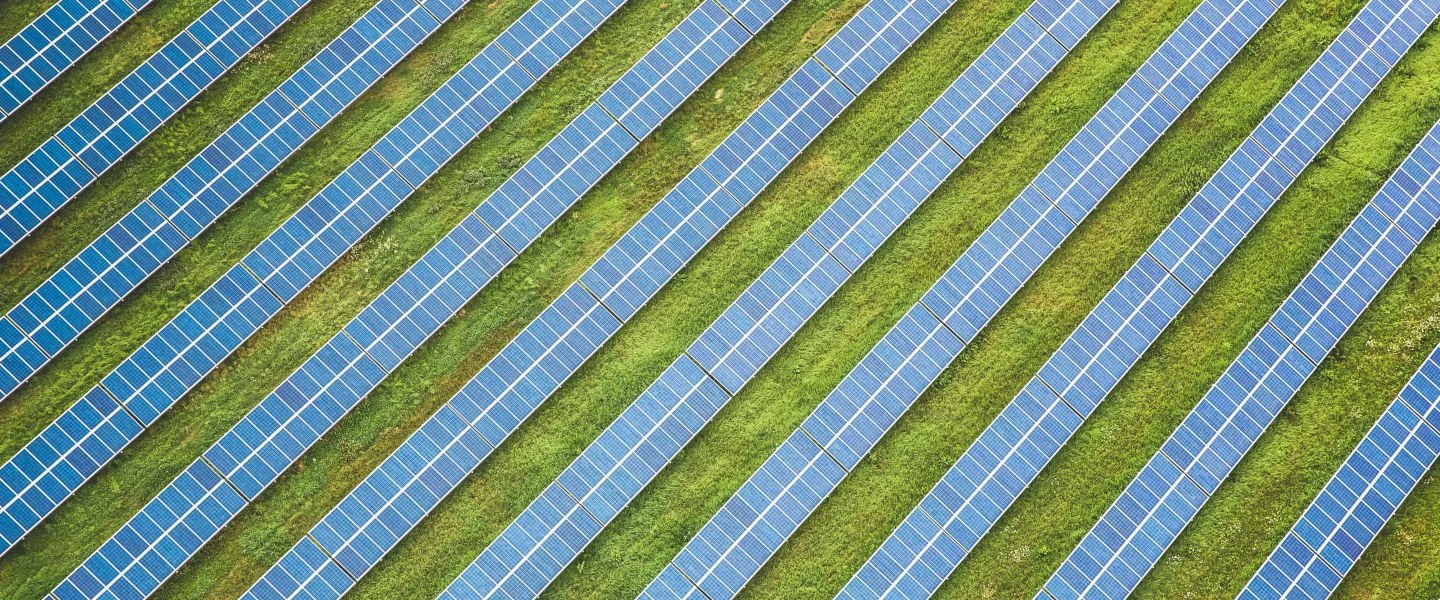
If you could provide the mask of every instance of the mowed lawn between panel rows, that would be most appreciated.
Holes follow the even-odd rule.
[[[834,594],[1358,10],[1360,1],[1291,0],[742,593],[749,597],[827,597]],[[547,591],[553,597],[609,598],[637,593],[1185,16],[1195,0],[1124,0],[760,374]],[[1029,3],[1015,0],[962,0],[351,593],[353,598],[435,595],[487,544],[782,251]],[[939,595],[975,599],[1032,595],[1440,114],[1440,33],[1428,31],[1107,401],[950,579]],[[863,0],[796,0],[653,135],[156,594],[162,597],[236,597],[719,142],[798,65],[863,5]],[[30,598],[44,594],[699,3],[694,0],[632,0],[491,128],[0,562],[0,598]],[[1440,338],[1440,242],[1428,238],[1136,593],[1142,597],[1233,596]],[[0,407],[0,458],[7,458],[303,203],[531,4],[525,0],[470,4],[286,164]],[[370,1],[316,0],[0,263],[0,303],[9,307],[90,241],[370,6]],[[211,4],[203,0],[158,0],[0,126],[0,168],[8,168]],[[1338,592],[1338,597],[1431,597],[1440,591],[1439,485],[1431,475],[1422,482]],[[32,0],[0,6],[0,35],[10,35],[49,4]]]

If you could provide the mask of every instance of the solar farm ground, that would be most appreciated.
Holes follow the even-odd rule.
[[[1360,1],[1291,0],[748,587],[745,597],[830,597],[1016,392],[1358,10]],[[609,598],[636,594],[1195,6],[1196,0],[1124,0],[856,276],[547,591],[550,597]],[[939,593],[945,598],[1030,597],[1440,114],[1440,31],[1432,27]],[[961,0],[755,202],[364,580],[351,595],[371,599],[437,594],[494,537],[789,244],[1028,3],[1020,0]],[[796,0],[767,29],[159,592],[157,598],[237,597],[734,127],[863,3],[863,0]],[[695,0],[633,0],[402,207],[0,562],[0,598],[34,598],[49,590],[698,4]],[[1428,238],[1136,592],[1142,598],[1233,597],[1440,338],[1440,241]],[[522,0],[472,3],[192,245],[0,407],[0,459],[10,456],[334,176],[530,5]],[[368,2],[317,0],[118,166],[0,261],[0,304],[9,308],[370,7]],[[210,5],[202,0],[158,0],[0,127],[0,168],[7,169]],[[1431,597],[1440,594],[1440,480],[1426,477],[1344,583],[1338,598]],[[36,0],[0,3],[0,38],[16,32],[48,3]]]

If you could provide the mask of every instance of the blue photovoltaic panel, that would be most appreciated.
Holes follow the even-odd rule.
[[[1073,49],[1116,3],[1103,0],[1087,0],[1078,2],[1066,0],[1043,0],[1032,4],[1025,13],[1067,49]]]
[[[719,320],[558,477],[555,484],[583,510],[587,522],[572,508],[557,510],[553,500],[537,499],[446,591],[447,596],[531,595],[537,593],[668,463],[730,397],[725,381],[736,389],[833,293],[850,272],[808,234],[793,244]],[[750,201],[855,97],[815,61],[808,61],[677,188],[677,206],[651,212],[655,220],[641,223],[626,236],[648,237],[648,243],[616,244],[622,255],[603,260],[581,280],[604,303],[613,293],[628,293],[629,307],[618,313],[624,320],[691,257],[669,254],[682,243],[698,250],[708,235],[691,230],[672,238],[676,219],[682,224],[695,214],[710,225],[703,208],[720,194],[742,206]],[[589,528],[576,537],[577,518]],[[943,147],[935,135],[927,132],[933,146]],[[656,247],[668,254],[651,261]],[[947,148],[952,163],[959,158]],[[667,249],[665,241],[681,240]]]
[[[622,320],[628,320],[667,282],[717,234],[721,228],[737,215],[742,207],[700,168],[692,171],[581,275],[580,283],[593,293]]]
[[[1015,21],[926,110],[919,119],[963,157],[967,157],[1013,108],[1059,61],[1069,50],[1057,43],[1032,17]],[[1026,11],[1027,17],[1039,7],[1050,4],[1049,0],[1032,4]],[[1098,4],[1095,8],[1106,13],[1112,4]],[[1098,20],[1098,16],[1083,25],[1085,31]]]
[[[788,4],[788,0],[716,0],[721,5],[753,35],[767,24]]]
[[[602,94],[597,104],[617,120],[634,136],[642,139],[647,136],[722,64],[750,39],[751,34],[714,2],[704,2]],[[662,79],[672,80],[669,85],[655,85]]]
[[[102,390],[94,388],[0,468],[0,551],[7,550],[100,468],[108,457],[112,456],[139,433],[141,425]]]
[[[1418,244],[1387,215],[1383,207],[1434,226],[1440,203],[1431,187],[1437,168],[1432,146],[1421,145],[1408,160],[1404,178],[1393,177],[1354,220],[1164,444],[1151,461],[1151,471],[1162,465],[1179,468],[1161,487],[1138,479],[1131,483],[1046,584],[1041,597],[1067,598],[1091,594],[1124,595],[1135,587],[1258,438],[1328,352]],[[1429,174],[1416,179],[1419,164],[1431,169]]]
[[[975,473],[999,473],[999,476],[982,477],[981,485],[995,484],[987,494],[989,505],[972,507],[965,511],[974,527],[962,524],[955,531],[944,534],[951,551],[938,555],[919,548],[909,556],[931,572],[925,582],[898,582],[905,586],[921,585],[933,589],[963,556],[964,550],[975,543],[988,525],[998,518],[1003,508],[1002,498],[1014,499],[1024,487],[1019,483],[1038,473],[1039,465],[1010,459],[1021,456],[1054,452],[1065,436],[1051,435],[1048,431],[1071,433],[1079,423],[1079,417],[1037,380],[1026,395],[1001,418],[1005,426],[991,431],[992,435],[976,445],[997,450],[1008,447],[1014,448],[1003,461],[995,452],[988,455],[989,463],[983,460],[967,465]],[[832,449],[842,458],[832,458],[843,465],[847,460],[855,461],[879,438],[908,403],[899,398],[892,387],[877,395],[877,401],[888,403],[884,410],[869,404],[870,412],[862,412],[852,403],[844,414],[836,406],[827,406],[821,414],[831,422],[811,420],[805,432],[810,439],[839,439]],[[922,305],[892,334],[896,337],[913,336],[924,341],[897,340],[881,347],[893,357],[897,354],[890,347],[909,345],[914,351],[895,363],[892,369],[909,368],[912,375],[929,371],[930,375],[904,384],[910,386],[909,398],[917,397],[925,383],[932,380],[949,360],[959,352],[961,341],[948,331],[939,338],[933,337],[942,327]],[[741,532],[731,531],[729,537],[732,545],[710,564],[687,557],[684,550],[676,565],[688,560],[692,569],[706,569],[693,573],[685,572],[684,565],[676,568],[690,580],[697,582],[708,595],[727,595],[725,588],[735,589],[736,582],[741,583],[760,566],[753,548],[746,549],[747,540],[752,540]],[[1218,46],[1232,56],[1239,48],[1264,22],[1273,11],[1271,6],[1258,11],[1259,19],[1253,18],[1257,12],[1243,7],[1232,7],[1223,16],[1222,23],[1236,28],[1217,27],[1216,36],[1231,40],[1240,39],[1240,43]],[[1152,141],[1164,127],[1157,127],[1153,117],[1147,120],[1144,116],[1149,107],[1156,105],[1158,95],[1151,91],[1152,98],[1144,98],[1145,88],[1137,86],[1129,95],[1123,90],[1117,96],[1118,102],[1135,115],[1128,122],[1135,125],[1134,129],[1118,132],[1122,137],[1130,131],[1140,130],[1140,139]],[[1111,179],[1100,181],[1109,185],[1097,189],[1084,186],[1087,175],[1084,171],[1071,175],[1077,183],[1058,185],[1056,189],[1067,195],[1078,188],[1082,192],[1074,195],[1083,201],[1085,193],[1096,194],[1095,201],[1124,173],[1123,169]],[[1067,232],[1069,221],[1053,217],[1053,227],[1034,227],[1047,221],[1040,218],[1031,219],[1030,229],[1021,235],[1030,236],[1038,231],[1043,244],[1045,230]],[[766,518],[765,507],[758,508],[738,499],[751,514],[750,522],[711,523],[710,527],[752,526],[757,520]],[[1211,79],[1219,71],[1219,67],[1209,63],[1207,57],[1196,74],[1182,72],[1181,76],[1190,75]],[[1042,211],[1054,206],[1038,194],[1032,194],[1031,216],[1040,217]],[[875,373],[857,370],[857,377],[874,385],[893,382],[892,377],[877,377]],[[674,576],[663,576],[654,583],[653,593],[664,593],[660,590],[673,590]],[[1080,158],[1089,157],[1093,162],[1101,160],[1106,154],[1083,148],[1073,153]],[[953,494],[953,512],[961,512],[963,504],[972,498],[964,498],[956,488]],[[769,527],[761,527],[772,544],[776,535],[783,539],[787,532],[776,532],[771,522]],[[1206,50],[1215,44],[1194,44],[1190,54],[1197,56],[1216,50]],[[1012,215],[1020,215],[1027,208],[1022,198]],[[696,552],[717,551],[697,541]],[[1212,11],[1196,18],[1192,23],[1215,18]],[[1177,309],[1177,298],[1170,297],[1163,303]],[[1102,114],[1101,118],[1124,116],[1123,112],[1113,111],[1108,115]],[[1044,255],[1038,253],[1015,260],[1038,259]],[[932,511],[941,512],[947,507],[943,504],[930,507]],[[839,405],[848,401],[842,394],[833,403]],[[919,326],[925,319],[934,322],[930,328]],[[883,593],[888,587],[882,584],[880,590],[870,590],[870,593]],[[1022,230],[1018,227],[1009,227],[1011,235]],[[869,370],[880,366],[872,363],[863,366]],[[1019,219],[1012,218],[1010,225],[1021,225]],[[797,528],[799,523],[790,512],[791,521]],[[1160,115],[1173,119],[1174,115],[1160,111]],[[1137,153],[1128,159],[1131,164],[1139,157]],[[1166,278],[1171,287],[1179,287],[1174,281]],[[852,589],[852,593],[863,596],[867,593]],[[847,422],[842,415],[855,415]],[[1181,299],[1188,298],[1181,287]],[[784,502],[784,498],[775,498],[774,502]],[[941,547],[932,545],[929,550],[933,551]],[[934,535],[940,535],[940,530],[933,530]],[[1027,268],[1032,271],[1038,262]],[[925,336],[917,335],[928,329]],[[878,361],[884,354],[876,354]],[[1188,103],[1189,97],[1181,100]]]
[[[1075,222],[1085,217],[1197,94],[1172,94],[1175,81],[1199,82],[1202,89],[1272,15],[1275,8],[1267,3],[1206,2],[1196,9],[1120,90],[983,234],[872,354],[831,394],[835,405],[813,415],[805,425],[811,435],[825,440],[844,430],[850,440],[826,448],[852,462],[859,459],[960,350],[960,344],[973,338],[1072,230]],[[854,597],[931,594],[995,521],[1081,421],[1081,417],[1039,378],[1033,379],[847,585],[842,595]],[[1152,260],[1132,270],[1135,281],[1111,296],[1105,320],[1094,324],[1095,333],[1162,329],[1166,313],[1174,314],[1190,294]],[[1169,79],[1151,82],[1145,80],[1147,68],[1158,63],[1170,64]],[[956,339],[935,338],[938,323],[925,327],[938,314]],[[903,384],[894,384],[897,371],[909,370]],[[870,397],[865,405],[846,396]],[[911,348],[907,355],[892,348]]]
[[[847,472],[803,432],[796,430],[720,510],[711,520],[716,525],[703,528],[665,570],[676,570],[683,574],[706,574],[694,584],[709,599],[734,598],[768,557],[778,550],[787,533],[797,529],[801,519],[816,508],[829,490],[834,488]],[[661,587],[642,593],[642,597],[668,596]],[[678,595],[687,595],[695,591],[681,588]],[[783,510],[763,510],[783,505]]]
[[[0,47],[0,121],[9,115],[149,4],[151,0],[63,0],[52,5],[36,19]]]
[[[673,364],[509,526],[449,586],[441,598],[535,597],[616,513],[664,466],[653,455],[673,456],[730,397],[694,362],[683,360]]]
[[[1238,596],[1243,599],[1284,598],[1327,598],[1440,454],[1440,416],[1436,412],[1440,391],[1440,348],[1436,348],[1344,462]]]
[[[60,600],[75,600],[95,598],[140,598],[148,596],[205,540],[217,533],[221,526],[236,514],[245,500],[211,468],[197,460],[92,555],[51,593]]]
[[[447,406],[468,421],[490,444],[498,444],[601,344],[621,325],[584,287],[574,286],[511,344]],[[740,208],[728,195],[719,191],[706,172],[697,169],[681,186],[648,215],[635,230],[661,238],[684,237],[691,248],[686,254],[691,255]],[[399,537],[379,530],[387,517],[377,511],[356,522],[352,502],[349,509],[339,507],[312,534],[352,572],[362,572],[379,559]],[[525,198],[518,193],[529,188],[531,197],[547,198],[539,176],[548,174],[551,180],[561,179],[543,153],[533,161],[537,170],[511,180],[524,184],[508,194],[497,193],[478,213],[491,206],[492,214],[524,214]],[[256,587],[252,594],[289,596],[301,592],[309,579],[296,578],[293,569],[302,561],[292,560],[290,570],[272,570]],[[409,518],[417,520],[440,498],[434,497],[416,499],[413,491],[402,494],[393,486],[387,486],[387,502],[399,502],[412,509]],[[597,107],[576,121],[577,135],[603,115]],[[725,202],[721,214],[702,209],[707,197]],[[813,85],[811,93],[823,100],[824,87]],[[574,145],[575,140],[561,134],[556,143]],[[413,438],[417,444],[433,441],[433,436]],[[687,190],[696,191],[703,198],[698,204]],[[691,35],[692,29],[677,28],[677,35]],[[544,227],[531,224],[528,229],[536,234]],[[476,465],[485,455],[471,453]],[[696,240],[697,224],[705,232]],[[515,211],[499,203],[523,207]],[[398,526],[393,516],[388,518],[391,527]],[[432,448],[426,456],[434,456],[439,450]],[[708,195],[697,188],[708,185]],[[392,477],[378,472],[371,477]],[[694,86],[700,82],[687,76]],[[710,17],[697,10],[702,19]],[[803,114],[803,103],[796,113]],[[433,419],[447,418],[442,413]]]
[[[686,353],[732,394],[744,386],[842,284],[850,272],[811,237],[802,234],[691,344]]]
[[[747,205],[837,116],[855,97],[812,58],[808,60],[773,94],[708,156],[699,167],[741,206]]]
[[[222,0],[199,18],[0,179],[0,255],[5,252],[152,133],[302,7],[309,0]]]
[[[621,325],[583,288],[575,284],[547,309],[389,459],[311,531],[311,537],[353,577],[366,573],[409,530],[497,446],[522,420]],[[586,110],[482,204],[475,216],[521,226],[500,229],[536,236],[638,143],[597,104]],[[686,56],[681,62],[644,59],[611,89],[623,89],[626,95],[606,94],[614,103],[625,97],[637,105],[662,106],[667,115],[679,102],[656,105],[635,72],[648,75],[651,89],[687,90],[686,97],[739,48],[733,35],[746,33],[731,20],[715,21],[716,6],[707,4],[695,11],[647,56]],[[293,597],[313,593],[313,586],[332,587],[337,583],[322,576],[324,566],[294,558],[272,569],[248,592],[251,597]],[[387,322],[384,313],[395,311],[383,297],[350,326],[352,334],[363,340],[377,338],[369,332]],[[371,352],[383,362],[398,356],[391,348],[371,343]],[[405,346],[427,335],[428,328],[412,327]],[[434,279],[423,274],[424,260],[413,269],[418,281]],[[611,103],[614,112],[633,115],[623,104]],[[476,245],[472,242],[452,244],[456,249]],[[530,238],[516,238],[517,243],[528,245]],[[307,551],[299,545],[290,554]],[[697,24],[710,28],[703,35]]]
[[[439,244],[421,262],[427,273],[446,277],[427,290],[416,289],[417,277],[402,278],[384,292],[386,303],[377,305],[328,342],[195,462],[222,474],[225,486],[252,500],[389,373],[368,352],[406,352],[417,343],[412,326],[439,326],[431,311],[459,309],[460,297],[494,275],[514,253],[473,217],[453,233],[473,238],[460,252],[455,244]],[[418,165],[420,154],[437,167],[462,146],[456,136],[468,140],[485,127],[481,119],[492,119],[535,81],[493,43],[442,87],[287,222],[242,262],[260,279],[266,291],[287,302],[414,189],[379,156],[409,147],[397,156]],[[553,23],[536,44],[574,48],[576,34],[599,27],[592,13],[565,9],[566,20]],[[208,534],[168,557],[166,565],[145,565],[162,582],[208,539]],[[73,572],[56,592],[99,576],[104,585],[116,584],[133,564],[98,574],[83,569]],[[368,327],[388,306],[406,309],[387,313],[396,326],[378,329]],[[364,346],[356,342],[351,333],[368,335]],[[609,14],[619,5],[604,4]],[[555,10],[551,5],[530,10]],[[167,490],[182,484],[177,479]]]
[[[816,60],[827,67],[854,94],[860,94],[953,3],[943,0],[874,0],[868,4],[815,53]]]
[[[638,141],[597,105],[592,104],[564,129],[518,172],[507,180],[475,210],[476,217],[499,234],[512,248],[526,248],[551,224],[563,214],[621,158],[637,145]]]
[[[294,110],[291,100],[278,91],[271,94],[170,181],[12,310],[0,327],[17,321],[52,355],[168,258],[187,240],[171,225],[179,214],[170,212],[168,221],[155,214],[155,204],[173,210],[182,197],[209,202],[223,195],[233,202],[302,141],[298,133],[314,134],[311,122]],[[280,300],[238,264],[122,363],[88,397],[108,393],[146,427],[280,310]],[[381,76],[376,67],[389,68],[439,25],[414,0],[383,0],[293,76],[312,78],[311,95],[348,101]],[[68,458],[78,452],[83,435],[73,432],[63,440],[36,439],[26,446],[45,449],[35,452],[37,475],[64,468]],[[86,458],[101,466],[119,451],[119,447],[87,450]],[[41,486],[41,479],[33,477],[12,486]],[[36,372],[41,362],[24,363],[24,374]],[[0,387],[9,391],[18,385],[19,378]],[[0,501],[0,521],[10,510]],[[68,485],[66,497],[84,480]],[[35,523],[25,518],[27,532]]]

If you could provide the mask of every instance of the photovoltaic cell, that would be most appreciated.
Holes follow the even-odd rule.
[[[375,6],[159,188],[5,315],[50,357],[59,352],[215,220],[348,104],[440,25],[415,0],[384,0]],[[7,394],[42,366],[43,360],[0,381],[0,394]]]
[[[415,276],[394,282],[382,296],[386,301],[356,318],[358,323],[337,334],[190,467],[220,474],[218,488],[233,490],[241,505],[255,497],[376,385],[416,342],[415,327],[438,326],[437,311],[458,309],[460,296],[492,276],[514,254],[473,216],[454,233],[475,240],[458,253],[454,245],[438,244],[421,260],[426,273],[445,276],[431,289],[419,290]],[[433,164],[436,168],[449,158],[436,153],[459,151],[459,139],[469,140],[536,80],[491,44],[442,87],[287,222],[242,262],[279,301],[288,301],[414,190],[380,155],[410,149],[397,155],[412,165]],[[143,555],[129,555],[120,564],[98,552],[61,584],[55,594],[123,585],[140,566],[161,582],[213,535],[213,530],[168,553],[164,564],[142,564]],[[550,0],[544,9],[564,16],[530,43],[572,48],[599,24],[592,9],[599,5],[607,16],[619,7],[619,2],[595,4],[589,12],[556,0]],[[141,528],[138,534],[147,543],[162,543],[170,533]],[[388,314],[395,325],[380,329],[368,327],[378,313],[401,306]],[[113,539],[139,526],[145,517],[142,512]],[[186,483],[183,476],[161,492],[161,499]],[[393,360],[378,363],[370,351]],[[216,521],[221,525],[234,515],[233,510]],[[95,565],[110,560],[105,569]]]
[[[150,4],[150,0],[63,0],[54,4],[0,47],[0,121],[12,113],[141,10]]]
[[[171,117],[298,11],[309,0],[221,0],[58,132],[0,178],[0,255],[7,251]]]

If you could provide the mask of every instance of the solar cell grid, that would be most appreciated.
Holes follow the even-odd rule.
[[[846,593],[865,595],[893,593],[912,595],[934,589],[1001,512],[1007,498],[1013,499],[1070,432],[1078,426],[1079,416],[1040,380],[1035,380],[989,432],[974,444],[974,458],[951,468],[955,483],[936,488],[961,499],[956,490],[991,489],[986,494],[948,508],[941,503],[931,509],[948,518],[937,520],[922,510],[917,510],[849,584]],[[1005,255],[1007,245],[997,239],[1049,238],[1051,249],[1069,229],[1069,220],[1050,215],[1046,226],[1044,194],[1028,191],[1032,198],[1021,197],[972,248],[950,273],[967,284],[957,285],[943,281],[915,308],[959,307],[938,311],[958,334],[972,337],[1008,297],[972,283],[981,277],[1007,283],[1014,290],[1048,251],[1036,252],[1033,245],[1008,261],[981,259]],[[1124,362],[1139,356],[1140,349],[1125,340],[1159,330],[1190,294],[1152,260],[1138,266],[1127,279],[1151,281],[1108,298],[1118,306],[1098,309],[1090,329],[1077,331],[1080,354],[1103,352],[1093,373],[1085,373],[1090,394],[1096,391],[1094,376],[1118,377]],[[1203,7],[1170,40],[1136,76],[1142,78],[1155,72],[1153,64],[1174,63],[1176,46],[1206,58],[1194,60],[1199,75],[1211,79],[1226,63],[1210,57],[1208,53],[1234,53],[1273,12],[1273,6],[1231,7],[1224,11]],[[1198,81],[1182,71],[1156,86],[1167,96],[1187,102],[1198,96],[1197,87],[1186,93],[1172,83]],[[857,431],[874,431],[875,441],[886,430],[883,410],[862,416],[848,406],[846,413],[858,416]],[[1128,99],[1124,89],[1116,99],[1133,107],[1143,90],[1132,89]],[[1217,14],[1240,26],[1241,35],[1217,26]],[[1073,171],[1080,162],[1056,160],[1057,172]],[[1079,146],[1079,156],[1095,154],[1083,148],[1084,136],[1078,136],[1067,149]],[[1121,341],[1105,349],[1100,342],[1105,332]],[[1223,43],[1196,40],[1196,31],[1204,31]],[[858,368],[854,377],[877,382],[876,376]],[[895,416],[906,405],[879,393],[879,401],[898,404]],[[1099,197],[1081,184],[1078,198]],[[1122,122],[1102,112],[1098,121]],[[958,348],[943,356],[945,363],[958,352]],[[1030,213],[1031,219],[1015,218],[1022,211]],[[837,403],[848,403],[841,391]],[[1075,205],[1088,212],[1085,201]],[[953,531],[942,534],[946,522]]]
[[[0,47],[0,121],[8,116],[148,5],[150,0],[63,0],[54,4]]]
[[[1436,197],[1417,184],[1415,164],[1435,164],[1431,153],[1422,146],[1406,164],[1403,177],[1392,178],[1352,222],[1257,335],[1150,461],[1152,470],[1159,464],[1173,465],[1175,471],[1164,486],[1153,486],[1139,480],[1132,482],[1049,581],[1039,597],[1061,598],[1087,594],[1122,595],[1135,587],[1297,390],[1417,245],[1380,207],[1387,206],[1394,215],[1411,214],[1435,224]],[[1334,44],[1363,64],[1363,57],[1344,40]],[[1339,122],[1326,119],[1309,131],[1339,128],[1343,113]],[[1399,10],[1380,6],[1376,11],[1415,15],[1410,5]],[[1333,69],[1338,82],[1348,81],[1344,69]],[[1365,24],[1369,4],[1355,21]],[[1417,30],[1406,17],[1401,30]],[[1435,9],[1419,15],[1434,20]],[[1408,194],[1411,200],[1401,200],[1396,194]],[[1380,30],[1379,38],[1395,40]],[[1398,42],[1407,47],[1414,38]],[[1329,71],[1332,65],[1316,62]]]
[[[222,0],[200,17],[0,179],[0,254],[4,253],[142,141],[300,9],[309,0]]]
[[[1437,429],[1436,401],[1440,398],[1440,348],[1431,354],[1340,467],[1242,591],[1240,599],[1290,597],[1327,598],[1435,460],[1440,450],[1440,433]],[[1426,140],[1434,144],[1434,131]]]
[[[458,477],[468,473],[553,389],[621,325],[589,292],[577,284],[567,290],[377,470],[312,530],[311,537],[354,578],[364,574],[459,481]],[[633,114],[622,102],[653,110],[657,105],[670,112],[679,102],[653,103],[656,90],[685,90],[686,97],[750,37],[715,4],[706,3],[693,12],[605,94],[614,113],[607,114],[599,102],[587,109],[476,210],[475,224],[486,217],[506,224],[525,223],[507,231],[538,234],[638,143],[610,114]],[[253,597],[289,597],[308,593],[311,585],[335,586],[335,581],[321,578],[323,566],[294,558],[272,569],[247,593]],[[453,421],[466,427],[436,425]],[[290,554],[308,551],[299,545]]]
[[[848,275],[847,269],[808,235],[792,246],[728,312],[731,316],[699,339],[556,480],[596,524],[595,530],[556,547],[572,523],[566,519],[543,519],[551,504],[542,500],[531,507],[454,582],[447,594],[472,595],[507,594],[519,589],[540,590],[635,496],[731,396],[722,385],[742,386],[764,360]],[[693,216],[709,200],[702,190],[716,184],[742,206],[752,200],[854,97],[812,59],[793,76],[696,170],[681,189],[701,193],[679,196]],[[604,301],[619,289],[633,292],[628,307],[641,305],[657,288],[687,261],[669,252],[651,254],[657,234],[642,222],[625,237],[649,238],[653,243],[628,246],[623,241],[611,249],[622,254],[603,259],[580,279]],[[904,41],[914,22],[899,24],[882,11],[939,15],[904,7],[869,4],[840,30],[885,26],[872,36],[897,35]],[[856,50],[865,60],[890,62],[905,47],[882,51],[870,46]],[[669,207],[651,214],[676,217],[682,212]],[[839,34],[826,45],[853,42]],[[681,239],[697,250],[704,242]],[[944,148],[935,135],[927,132],[934,145]],[[634,308],[622,308],[617,314],[632,315]],[[789,130],[801,135],[780,135]]]
[[[412,150],[398,155],[413,165],[427,164],[436,168],[449,158],[435,153],[459,147],[454,140],[463,135],[467,141],[484,128],[476,125],[495,116],[535,81],[493,43],[380,141],[376,149],[366,153],[242,262],[261,280],[263,287],[283,301],[290,299],[414,189],[381,156],[402,147],[397,140],[413,142]],[[375,336],[366,349],[342,330],[194,463],[224,474],[224,481],[249,499],[260,492],[380,381],[388,371],[368,353],[368,349],[394,349],[412,331],[398,328],[395,336]],[[502,243],[473,218],[465,232],[494,242],[478,244],[461,260],[445,246],[428,252],[425,265],[475,280],[485,272],[497,272]],[[409,302],[405,324],[423,323],[430,310],[455,305],[454,287],[463,280],[457,276],[426,296],[405,296],[415,279],[402,280],[388,288],[389,300]],[[564,20],[552,24],[537,45],[553,37],[572,48],[583,38],[575,35],[599,25],[592,14],[555,0],[548,3],[561,5]],[[162,581],[209,537],[201,536],[194,545],[172,556],[168,567],[155,573]],[[430,150],[425,164],[415,158],[423,150]],[[81,568],[65,581],[86,577]],[[601,4],[611,14],[619,5]]]
[[[13,390],[74,338],[199,232],[177,231],[174,223],[196,223],[185,219],[224,196],[223,210],[304,140],[316,130],[291,102],[306,99],[277,89],[171,179],[10,311],[0,328],[20,324],[16,337],[5,339],[8,350],[0,358],[0,391]],[[151,423],[280,309],[280,301],[242,266],[235,266],[85,396],[110,395],[144,427]],[[311,98],[350,101],[362,90],[352,87],[374,82],[380,75],[375,66],[389,67],[439,25],[414,0],[382,0],[291,77],[307,79]],[[23,471],[26,477],[11,479],[12,492],[0,494],[0,521],[10,519],[25,523],[21,531],[4,537],[1,554],[121,449],[118,445],[85,451],[83,445],[96,431],[46,438],[89,407],[84,400],[70,409],[10,461],[35,460]],[[10,515],[10,511],[25,511],[16,502],[26,489],[70,468],[76,460],[85,464],[80,478],[65,478],[64,493],[43,504],[46,510]],[[175,203],[186,197],[194,201],[183,208]]]

